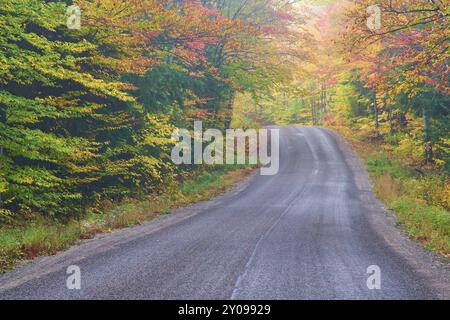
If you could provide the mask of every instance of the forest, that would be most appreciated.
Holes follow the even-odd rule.
[[[205,166],[175,166],[170,157],[174,142],[171,136],[176,128],[192,128],[195,121],[203,121],[205,127],[223,130],[230,128],[257,128],[269,125],[313,125],[330,127],[377,149],[377,156],[372,153],[367,165],[381,184],[389,182],[389,192],[400,198],[406,191],[422,206],[434,206],[430,218],[444,236],[431,243],[436,250],[447,253],[450,247],[449,213],[450,129],[449,113],[450,99],[449,0],[321,0],[313,1],[265,0],[90,0],[58,1],[30,0],[0,0],[0,228],[6,230],[42,219],[64,224],[84,218],[90,211],[100,212],[106,202],[117,204],[125,200],[162,195],[188,177],[212,168]],[[406,197],[404,202],[390,202],[391,206],[400,210],[411,202]],[[67,10],[73,4],[81,11]],[[70,24],[79,19],[79,28]]]

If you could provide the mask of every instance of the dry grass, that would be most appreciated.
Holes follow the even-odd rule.
[[[173,187],[165,193],[157,196],[153,195],[144,200],[128,200],[119,205],[115,205],[111,203],[102,203],[102,211],[96,210],[79,221],[71,221],[65,224],[43,219],[31,222],[18,226],[0,228],[0,273],[9,270],[19,261],[32,259],[38,256],[54,254],[69,247],[81,239],[89,239],[100,233],[110,232],[114,229],[118,229],[133,226],[154,218],[161,214],[170,214],[173,209],[191,204],[200,201],[210,199],[223,193],[232,186],[249,175],[254,169],[243,167],[225,169],[221,168],[215,171],[205,172],[192,177]]]
[[[391,201],[401,196],[401,184],[398,180],[394,179],[389,173],[384,173],[379,176],[375,176],[372,178],[374,185],[375,191],[379,198],[384,199]]]

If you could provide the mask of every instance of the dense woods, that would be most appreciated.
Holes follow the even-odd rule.
[[[449,1],[410,0],[406,1],[376,1],[359,0],[355,1],[315,1],[299,5],[309,18],[306,27],[313,40],[307,42],[307,50],[311,55],[294,74],[294,87],[279,93],[274,101],[254,102],[246,94],[239,97],[242,101],[238,123],[243,123],[242,118],[252,118],[256,123],[263,122],[326,124],[338,124],[351,127],[369,138],[388,141],[395,150],[410,160],[411,164],[420,167],[426,164],[448,173],[450,163],[449,78],[449,34]],[[370,27],[371,21],[379,21],[379,28]],[[380,17],[373,16],[377,10]]]
[[[230,126],[235,92],[247,92],[256,97],[262,96],[289,80],[290,66],[302,37],[294,26],[302,22],[287,12],[292,8],[288,1],[210,1],[106,0],[54,1],[32,0],[1,0],[0,12],[0,221],[7,222],[17,218],[38,214],[63,220],[81,215],[87,207],[95,205],[104,199],[117,200],[147,193],[158,193],[189,168],[177,168],[171,163],[170,152],[173,142],[170,138],[175,127],[190,128],[195,120],[202,120],[211,127],[222,129]],[[81,28],[75,31],[67,27],[67,5],[76,4],[81,8]]]
[[[348,116],[355,116],[373,114],[375,135],[388,135],[395,143],[406,148],[411,147],[424,156],[419,158],[428,164],[435,163],[449,170],[449,133],[450,129],[449,112],[450,101],[449,96],[449,5],[448,1],[425,1],[410,0],[406,1],[380,1],[379,6],[383,15],[381,28],[377,30],[362,29],[360,21],[365,19],[361,13],[371,2],[360,1],[347,13],[351,18],[347,22],[349,30],[344,38],[344,48],[348,53],[346,57],[353,64],[346,77],[348,85],[358,92],[357,96],[370,102],[370,109],[353,104],[353,111]]]

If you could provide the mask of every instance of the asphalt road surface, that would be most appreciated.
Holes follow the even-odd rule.
[[[323,128],[283,127],[280,133],[280,172],[273,176],[261,176],[257,173],[225,195],[211,201],[180,210],[137,227],[115,232],[84,243],[56,256],[38,259],[31,265],[25,264],[8,274],[0,276],[0,299],[291,299],[428,299],[449,298],[450,273],[447,265],[403,236],[390,216],[373,196],[365,170],[348,146],[335,134]],[[66,268],[71,265],[78,265],[81,271],[81,290],[68,290],[66,286]],[[381,273],[381,289],[370,290],[367,285],[367,268],[374,265],[379,266]]]

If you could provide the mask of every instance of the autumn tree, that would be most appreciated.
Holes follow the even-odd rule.
[[[425,160],[429,163],[433,161],[433,145],[440,143],[438,149],[446,149],[446,142],[441,142],[448,134],[448,108],[444,107],[448,104],[449,88],[449,60],[450,56],[449,43],[449,10],[448,1],[441,1],[410,0],[406,1],[356,1],[355,5],[348,12],[346,20],[347,30],[343,33],[347,51],[354,57],[363,58],[357,60],[366,60],[367,85],[372,86],[374,93],[374,104],[376,108],[383,104],[390,122],[396,109],[402,112],[409,111],[423,119],[423,140],[425,152]],[[367,13],[367,8],[372,5],[376,5],[380,8],[381,18],[381,25],[379,29],[367,28],[367,20],[371,13]],[[449,157],[443,153],[440,157]],[[404,102],[399,104],[400,99]]]

